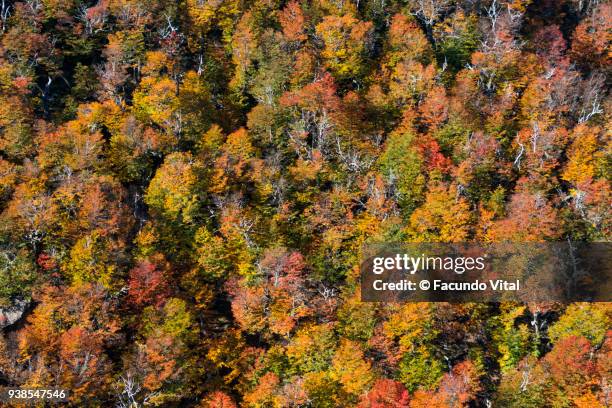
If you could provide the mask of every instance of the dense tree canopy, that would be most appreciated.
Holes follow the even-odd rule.
[[[357,279],[362,244],[385,242],[545,241],[550,240],[609,241],[612,236],[610,168],[610,41],[612,3],[604,0],[397,0],[382,1],[142,0],[8,0],[0,2],[0,310],[27,301],[23,318],[0,335],[0,386],[68,388],[72,393],[70,406],[292,407],[603,407],[611,405],[612,310],[608,304],[362,304]]]

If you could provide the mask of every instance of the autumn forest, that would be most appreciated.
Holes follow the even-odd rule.
[[[377,303],[360,301],[359,264],[364,244],[391,242],[478,242],[609,241],[612,236],[610,97],[612,2],[602,0],[0,0],[0,387],[52,387],[70,390],[69,407],[137,407],[264,408],[298,407],[421,408],[496,407],[602,408],[612,406],[612,309],[609,303]]]

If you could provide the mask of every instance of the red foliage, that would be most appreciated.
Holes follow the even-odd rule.
[[[418,148],[425,162],[426,166],[429,171],[436,169],[445,173],[448,172],[452,165],[452,163],[450,159],[444,156],[440,150],[440,147],[436,140],[430,137],[425,137],[419,142]]]
[[[132,304],[141,307],[149,305],[153,305],[157,307],[162,306],[170,294],[170,289],[168,279],[165,270],[154,263],[145,260],[138,263],[129,273],[129,290],[128,294],[129,300]]]
[[[21,95],[25,95],[29,93],[29,87],[31,84],[31,79],[27,77],[23,76],[18,76],[20,77],[16,77],[13,81],[13,85],[15,89],[15,93]]]
[[[444,87],[439,86],[434,88],[429,92],[427,97],[419,108],[420,109],[423,122],[432,130],[437,129],[448,117],[448,112],[449,102]]]
[[[361,402],[358,407],[361,408],[409,408],[409,394],[404,385],[396,381],[388,379],[378,379],[370,391],[363,397]]]
[[[281,105],[286,106],[299,106],[314,111],[322,108],[334,111],[340,109],[340,100],[336,93],[337,88],[331,74],[326,72],[319,80],[307,85],[299,91],[286,93],[280,99]]]
[[[478,391],[480,391],[479,376],[473,363],[469,360],[460,363],[453,367],[452,372],[445,375],[442,380],[440,387],[439,392],[446,395],[449,406],[465,406],[469,401],[474,399]]]
[[[553,25],[544,27],[537,32],[534,38],[534,45],[536,48],[536,54],[549,63],[563,63],[563,65],[567,65],[569,61],[566,55],[567,44],[558,26],[556,25]]]
[[[585,392],[590,386],[596,374],[596,362],[592,357],[592,348],[590,343],[585,337],[570,336],[557,343],[553,349],[544,359],[545,365],[552,376],[557,387],[564,389],[567,392],[574,395],[579,395]]]
[[[53,269],[57,267],[57,264],[54,258],[44,252],[39,255],[37,259],[37,263],[43,270],[48,271]]]
[[[557,238],[560,232],[558,227],[559,223],[557,217],[557,213],[555,209],[546,199],[542,194],[532,194],[520,192],[513,195],[508,206],[508,217],[497,222],[490,232],[490,237],[493,241],[514,240],[520,240],[532,242],[542,241],[546,238]]]
[[[572,40],[572,47],[571,52],[575,61],[584,66],[599,67],[609,70],[611,57],[609,49],[610,41],[609,31],[612,20],[612,5],[608,2],[603,2],[593,10],[592,15],[582,20],[580,24],[576,27]]]
[[[230,396],[229,396],[223,392],[219,391],[215,391],[208,396],[203,402],[202,406],[206,408],[237,408],[237,406]]]
[[[308,39],[304,31],[305,18],[301,8],[297,1],[294,0],[289,2],[286,6],[280,13],[279,18],[285,38],[289,41],[302,41]]]

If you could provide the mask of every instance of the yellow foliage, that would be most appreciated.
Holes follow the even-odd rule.
[[[599,128],[590,128],[583,124],[577,127],[574,131],[575,138],[567,153],[568,161],[562,174],[562,178],[576,186],[590,179],[593,179],[595,175],[595,164],[598,154],[597,150],[599,146],[597,134],[598,134]]]
[[[204,1],[198,0],[187,0],[187,12],[193,24],[193,29],[198,36],[205,34],[217,27],[223,32],[223,38],[227,44],[231,36],[231,31],[234,26],[234,23],[241,10],[241,2],[234,0],[222,1],[208,0]]]
[[[329,69],[341,77],[358,75],[361,68],[367,39],[373,27],[372,22],[362,22],[348,15],[340,16],[326,16],[321,23],[316,26],[316,32],[324,41],[325,47],[321,54],[325,60]]]
[[[159,168],[149,186],[145,198],[145,202],[156,212],[169,218],[170,220],[188,223],[192,222],[200,202],[199,196],[198,185],[200,181],[197,174],[198,164],[189,153],[183,153],[177,152],[167,156],[163,165]]]
[[[357,396],[363,394],[371,384],[374,378],[371,368],[371,364],[365,360],[363,352],[359,343],[349,340],[343,339],[332,361],[332,378],[336,379],[347,393]]]
[[[463,242],[468,238],[470,231],[471,214],[469,205],[465,199],[457,194],[457,190],[455,186],[445,187],[441,185],[432,186],[426,196],[426,200],[424,204],[413,212],[410,218],[410,224],[408,228],[408,232],[414,240],[420,241],[441,242]]]

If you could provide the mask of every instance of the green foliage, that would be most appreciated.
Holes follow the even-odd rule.
[[[36,278],[34,261],[26,249],[18,250],[2,249],[0,252],[0,307],[6,307],[11,305],[13,300],[20,298],[24,300],[29,300],[31,296],[31,290]]]
[[[478,48],[481,35],[476,28],[477,20],[475,15],[466,16],[461,12],[456,14],[450,23],[445,22],[436,27],[437,40],[436,43],[436,54],[439,65],[446,63],[451,74],[456,73],[465,67],[465,65],[471,62],[471,56]]]
[[[440,360],[432,356],[430,352],[425,347],[421,347],[414,351],[405,353],[402,358],[399,364],[399,373],[398,378],[406,387],[411,393],[418,388],[433,389],[436,387],[444,372],[445,366]]]
[[[291,366],[295,371],[303,373],[324,371],[329,367],[335,348],[335,336],[330,324],[322,324],[306,327],[300,330],[288,345],[286,350]]]
[[[385,150],[380,159],[380,164],[381,170],[390,184],[396,186],[398,198],[398,203],[406,215],[417,207],[418,203],[422,200],[425,187],[425,178],[422,172],[422,162],[413,145],[415,137],[412,133],[396,133],[391,135],[387,142]]]
[[[498,388],[495,398],[495,402],[501,406],[510,407],[517,407],[538,408],[544,406],[548,403],[546,393],[548,389],[546,375],[542,368],[536,365],[533,358],[525,360],[524,367],[509,369],[505,374]],[[525,388],[520,386],[525,380],[525,375],[529,375],[529,382]]]
[[[600,345],[603,341],[606,334],[610,327],[609,309],[596,304],[579,303],[569,305],[557,322],[556,322],[548,329],[548,334],[553,344],[568,337],[575,336],[582,336],[589,340],[595,346]]]
[[[339,325],[338,332],[344,336],[352,340],[362,341],[366,341],[373,336],[376,321],[375,314],[376,310],[374,305],[369,303],[363,303],[353,298],[345,302],[343,306],[337,313]]]
[[[89,282],[98,282],[108,288],[116,288],[121,282],[117,279],[120,279],[122,273],[120,261],[115,255],[114,243],[96,231],[94,232],[79,239],[71,249],[69,261],[64,265],[64,271],[71,281],[78,283]]]
[[[465,159],[465,153],[462,148],[468,140],[470,130],[458,121],[456,120],[452,120],[433,134],[441,148],[442,152],[451,157],[458,163]]]
[[[496,342],[500,356],[498,361],[502,371],[506,371],[513,367],[532,350],[530,343],[532,336],[525,323],[517,323],[516,320],[525,314],[525,306],[516,306],[508,304],[502,304],[502,313],[491,320],[493,337]]]
[[[147,337],[154,331],[162,333],[181,340],[192,340],[194,333],[194,323],[193,318],[184,300],[174,298],[170,298],[165,304],[161,310],[158,310],[152,306],[148,307],[143,312],[143,329],[142,334]]]

